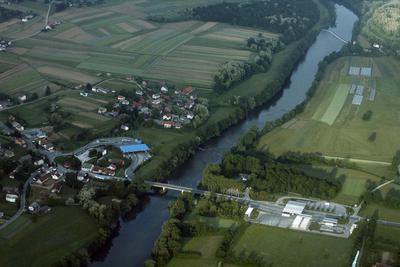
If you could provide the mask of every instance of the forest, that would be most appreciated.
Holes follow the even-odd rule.
[[[2,7],[0,7],[0,22],[3,22],[9,20],[9,19],[22,16],[24,14],[21,11],[9,9]]]
[[[249,27],[259,28],[276,33],[281,33],[281,40],[286,44],[302,37],[319,19],[319,9],[313,1],[303,0],[262,0],[264,1],[237,3],[229,3],[225,2],[217,4],[193,8],[192,10],[188,11],[190,16],[195,19],[206,21],[215,21]]]
[[[256,199],[266,200],[271,198],[274,194],[281,193],[295,192],[305,196],[309,196],[327,199],[335,197],[342,187],[343,181],[328,173],[324,178],[313,177],[307,174],[296,164],[289,164],[269,153],[254,153],[253,155],[230,152],[224,155],[221,165],[212,164],[207,167],[204,173],[201,187],[208,190],[232,194],[236,193],[243,192],[245,187],[252,187],[251,196]],[[244,179],[239,179],[239,177],[247,177]]]

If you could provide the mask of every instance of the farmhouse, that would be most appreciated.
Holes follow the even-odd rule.
[[[302,214],[304,209],[305,209],[306,203],[297,201],[294,201],[290,200],[286,205],[283,210],[282,212],[282,216],[287,217],[291,216],[292,215],[300,215]]]

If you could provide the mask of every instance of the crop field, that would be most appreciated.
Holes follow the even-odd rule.
[[[229,60],[245,61],[252,57],[253,53],[245,48],[247,39],[261,34],[266,37],[275,38],[280,36],[265,31],[213,22],[188,21],[169,23],[156,23],[145,20],[147,15],[154,14],[162,10],[182,8],[204,4],[203,1],[194,0],[188,1],[175,0],[167,4],[161,1],[137,1],[126,3],[109,3],[102,6],[75,8],[70,8],[50,16],[50,21],[63,21],[55,29],[15,43],[22,52],[19,56],[32,64],[41,75],[57,81],[73,83],[95,83],[99,81],[93,74],[100,72],[107,72],[120,75],[135,75],[150,79],[170,81],[181,86],[191,85],[204,89],[211,90],[215,75],[221,64]],[[37,22],[33,21],[22,25],[17,25],[13,31],[17,33],[25,27],[32,26]],[[209,0],[210,4],[217,1]],[[4,71],[9,67],[4,66]],[[38,17],[38,22],[42,20]]]
[[[50,86],[54,91],[60,88],[52,84],[43,78],[42,78],[40,74],[26,64],[21,64],[8,69],[0,74],[0,81],[1,85],[0,92],[5,93],[12,96],[19,96],[25,94],[29,94],[36,93],[39,95],[43,95],[45,91],[45,86]]]
[[[237,254],[243,250],[252,251],[259,253],[272,261],[274,265],[285,267],[286,266],[347,266],[351,257],[352,249],[352,244],[351,240],[293,231],[286,229],[275,228],[258,225],[250,225],[237,241],[234,250]]]
[[[400,142],[400,135],[396,134],[400,131],[400,113],[398,109],[398,104],[400,100],[400,93],[398,86],[400,79],[397,73],[400,69],[400,63],[392,58],[382,57],[373,59],[367,58],[342,58],[330,65],[322,83],[302,114],[297,115],[295,124],[290,127],[278,127],[261,138],[258,147],[261,151],[268,148],[273,152],[278,154],[288,151],[319,152],[326,156],[330,156],[375,161],[390,162]],[[352,84],[360,84],[365,86],[363,103],[359,106],[352,105],[353,95],[349,94],[345,99],[347,88]],[[373,66],[373,74],[371,78],[347,76],[349,63],[353,65]],[[376,96],[374,101],[368,100],[370,87],[376,88]],[[371,118],[366,120],[362,118],[367,111],[371,111]],[[376,139],[371,141],[368,137],[376,131]]]

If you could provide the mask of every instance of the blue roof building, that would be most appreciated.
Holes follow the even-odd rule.
[[[119,147],[122,153],[131,153],[142,152],[146,152],[150,150],[150,148],[145,144],[136,144],[132,145],[124,145]]]

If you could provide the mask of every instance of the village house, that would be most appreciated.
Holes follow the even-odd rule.
[[[156,100],[160,98],[161,97],[160,94],[152,94],[152,99]]]
[[[188,112],[190,113],[186,114],[186,118],[189,118],[187,119],[192,120],[194,118],[194,114],[192,112]]]
[[[167,93],[168,91],[168,89],[166,87],[162,86],[160,90],[162,93]]]
[[[52,173],[51,177],[53,178],[51,179],[58,180],[62,177],[63,174],[59,172],[55,172],[53,173]]]
[[[18,99],[20,102],[24,102],[27,101],[27,96],[26,95],[22,95],[18,97]]]
[[[121,125],[120,129],[121,127],[121,130],[128,131],[129,131],[129,127],[126,125]]]
[[[19,192],[18,188],[14,187],[3,187],[2,191],[7,194],[5,200],[10,203],[16,203],[19,197]]]
[[[34,162],[35,167],[36,166],[40,166],[44,164],[44,160],[42,159],[40,159]]]
[[[136,90],[135,94],[136,92],[136,95],[143,96],[143,91],[140,90]]]
[[[51,174],[49,173],[46,173],[42,174],[37,177],[36,177],[33,179],[35,183],[39,184],[37,185],[42,185],[51,178]]]
[[[98,112],[98,114],[103,114],[107,112],[107,109],[104,107],[99,107]]]
[[[7,158],[11,158],[15,156],[15,154],[12,150],[8,149],[5,149],[4,152],[4,156]]]
[[[171,120],[171,115],[169,114],[164,114],[162,118],[164,120]]]
[[[175,124],[173,122],[169,121],[162,121],[161,124],[164,128],[170,128]]]
[[[102,167],[98,166],[94,166],[92,170],[92,172],[96,174],[100,174],[110,176],[115,176],[115,171]]]
[[[16,203],[19,197],[18,195],[12,194],[7,193],[6,196],[5,200],[10,203]]]
[[[30,206],[29,204],[28,211],[33,214],[39,212],[40,210],[40,206],[37,202],[33,202]]]
[[[181,90],[181,94],[187,96],[191,95],[193,92],[193,88],[194,87],[190,86],[188,87],[187,87]]]
[[[129,101],[125,99],[126,100],[122,100],[121,103],[123,105],[129,105],[130,102]]]
[[[157,105],[161,104],[161,99],[156,99],[152,100],[152,105]]]
[[[24,127],[19,123],[15,121],[11,122],[12,127],[16,129],[16,130],[20,132],[24,131]]]
[[[116,171],[117,167],[115,164],[110,164],[107,168],[113,171]]]
[[[93,164],[87,163],[83,163],[81,167],[81,170],[85,172],[91,172],[94,166]]]
[[[24,148],[28,147],[27,146],[26,141],[21,138],[16,138],[15,140],[15,144],[22,146]]]
[[[77,180],[85,183],[88,182],[89,178],[89,174],[85,172],[81,171],[80,171],[77,176]]]
[[[51,189],[51,193],[55,193],[57,194],[61,192],[63,185],[63,181],[57,181],[59,182],[54,183]]]

